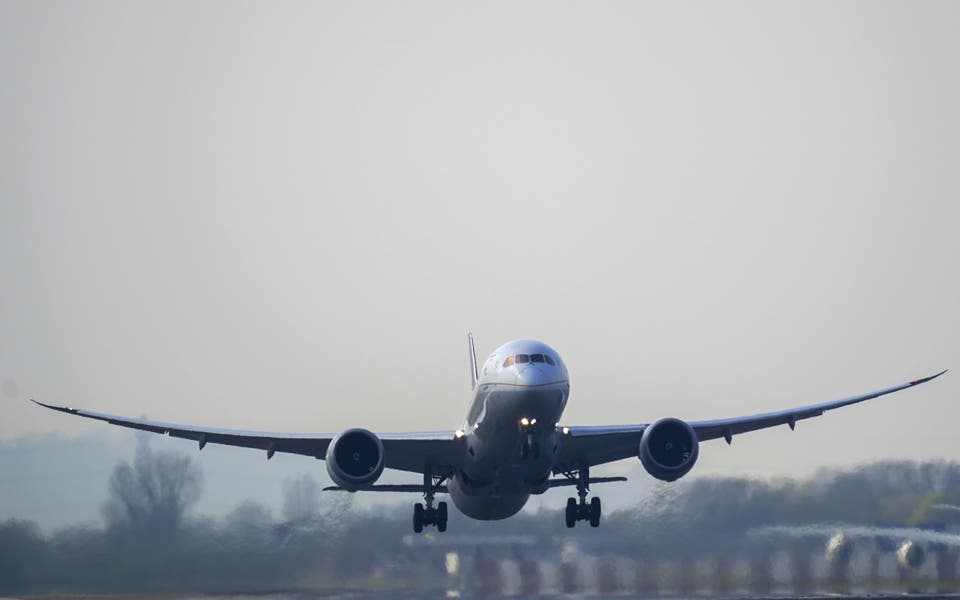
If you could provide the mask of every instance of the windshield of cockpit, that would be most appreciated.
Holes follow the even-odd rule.
[[[506,358],[502,365],[504,369],[515,364],[536,363],[545,363],[551,365],[556,365],[555,360],[549,354],[537,353],[531,354],[520,354],[512,355]]]

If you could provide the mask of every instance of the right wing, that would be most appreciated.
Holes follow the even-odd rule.
[[[51,405],[32,400],[36,404],[53,410],[87,418],[104,421],[110,424],[197,441],[201,451],[207,443],[253,448],[266,451],[269,460],[276,452],[298,454],[324,460],[329,444],[337,434],[323,433],[294,433],[247,431],[187,425],[120,416],[73,408]],[[384,446],[385,467],[422,474],[427,466],[457,468],[462,460],[462,441],[456,438],[453,431],[394,433],[377,434]]]
[[[572,426],[562,428],[561,445],[554,473],[569,472],[584,467],[594,466],[627,458],[637,457],[639,444],[644,431],[650,425],[645,423],[632,425],[590,426]],[[937,374],[879,390],[838,400],[749,416],[714,420],[689,422],[700,442],[722,438],[730,443],[734,435],[786,424],[793,430],[797,421],[822,415],[826,411],[861,402],[925,383],[942,375],[946,370]]]
[[[639,445],[642,435],[648,424],[637,424],[635,425],[588,426],[574,426],[561,428],[561,436],[557,462],[553,470],[554,473],[572,472],[584,467],[594,466],[638,456]]]
[[[930,381],[944,374],[946,370],[936,374],[891,387],[846,398],[779,411],[749,416],[707,421],[691,422],[690,424],[695,430],[700,441],[723,438],[729,443],[734,435],[785,424],[794,429],[797,421],[823,415],[826,411],[854,404],[902,390]]]

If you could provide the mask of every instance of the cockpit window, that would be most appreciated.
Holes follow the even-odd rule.
[[[512,366],[515,364],[536,363],[545,363],[555,367],[557,364],[552,356],[548,354],[537,353],[529,355],[523,354],[511,355],[504,360],[502,367],[505,368]]]

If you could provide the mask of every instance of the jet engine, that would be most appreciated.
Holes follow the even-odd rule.
[[[381,475],[385,466],[384,449],[382,442],[375,434],[365,429],[355,428],[343,431],[332,440],[328,447],[325,458],[328,474],[335,483],[346,490],[354,491],[375,482]]]
[[[664,481],[673,481],[687,474],[693,467],[698,457],[699,443],[696,433],[690,425],[683,421],[675,418],[663,418],[654,422],[644,431],[640,441],[638,455],[645,469],[651,476]]]
[[[911,541],[906,541],[898,549],[897,554],[898,564],[902,567],[908,569],[918,569],[925,563],[926,554],[923,548],[915,542]]]

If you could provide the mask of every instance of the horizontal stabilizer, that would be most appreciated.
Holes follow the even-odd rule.
[[[348,490],[339,486],[330,486],[322,488],[322,491],[356,491],[389,492],[414,493],[424,493],[426,488],[421,484],[380,484],[362,487],[356,490]],[[439,493],[448,493],[448,486],[434,486],[434,492]]]
[[[388,492],[411,493],[426,493],[423,484],[380,484],[362,487],[356,490],[348,490],[338,486],[328,486],[323,488],[322,491],[357,491]],[[577,479],[560,478],[549,480],[546,486],[550,488],[577,485]],[[622,482],[627,481],[627,477],[595,477],[588,479],[588,484],[596,484],[614,482]],[[449,493],[447,486],[434,486],[435,493]]]
[[[615,482],[623,482],[627,481],[627,477],[592,477],[588,479],[588,484],[595,484]],[[556,487],[571,486],[577,485],[578,481],[577,479],[571,479],[565,478],[563,479],[553,479],[548,482],[548,487],[552,488]]]

